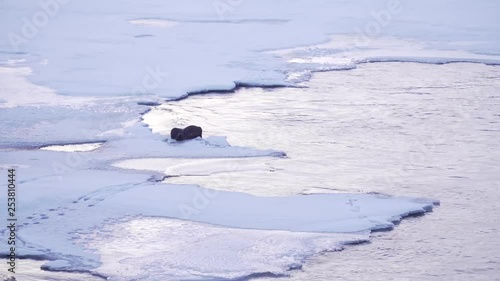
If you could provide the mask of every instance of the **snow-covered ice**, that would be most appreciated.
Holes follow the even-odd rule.
[[[238,229],[255,229],[243,244],[239,244],[240,232],[246,236],[245,231],[217,228],[226,234],[202,243],[210,249],[222,243],[233,243],[236,248],[258,244],[262,236],[273,235],[283,243],[283,251],[290,252],[285,246],[289,240],[301,245],[301,250],[294,251],[297,256],[276,261],[281,271],[271,264],[264,266],[259,262],[261,270],[282,274],[291,266],[302,261],[313,253],[329,250],[343,243],[351,241],[351,236],[333,236],[314,234],[302,235],[289,232],[350,233],[389,228],[404,215],[429,211],[434,202],[430,200],[418,200],[366,194],[348,194],[275,197],[258,197],[242,193],[211,190],[191,185],[174,185],[158,183],[161,174],[152,177],[147,173],[128,172],[107,168],[105,164],[113,161],[103,148],[95,151],[74,153],[37,150],[2,152],[2,164],[15,163],[25,166],[19,172],[19,186],[30,192],[18,197],[22,205],[17,214],[23,223],[18,232],[20,243],[18,249],[20,256],[31,256],[58,261],[46,264],[44,268],[54,270],[83,271],[100,272],[99,266],[103,261],[106,274],[119,276],[121,268],[114,268],[99,256],[100,251],[88,251],[94,239],[103,239],[101,229],[115,220],[127,217],[159,217],[176,218]],[[257,264],[247,260],[247,267],[229,268],[225,271],[217,272],[225,264],[222,259],[219,263],[213,262],[213,268],[197,268],[201,273],[195,276],[213,274],[218,277],[250,274]],[[186,223],[184,228],[177,228],[177,236],[170,237],[183,244],[182,237],[192,235],[193,229]],[[188,268],[192,265],[187,261],[178,260],[178,267]],[[210,230],[209,226],[198,226],[203,229],[200,239]],[[87,244],[75,243],[76,239],[85,236]],[[125,256],[135,252],[135,246],[128,250],[123,250]],[[325,244],[317,244],[314,240],[326,238]],[[166,251],[162,251],[167,259],[175,259]],[[234,235],[236,241],[232,242],[226,240]],[[202,265],[203,261],[197,261],[195,265]],[[140,238],[138,243],[148,243]],[[237,259],[246,259],[244,254]],[[164,274],[173,273],[165,270]],[[39,163],[47,163],[41,167]]]

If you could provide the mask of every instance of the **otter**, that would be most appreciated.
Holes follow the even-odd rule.
[[[171,131],[171,138],[177,140],[175,141],[180,141],[193,139],[198,137],[202,137],[202,128],[197,126],[191,125],[183,129],[177,128],[173,128]]]

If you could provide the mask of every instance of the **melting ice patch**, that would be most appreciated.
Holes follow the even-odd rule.
[[[74,107],[89,103],[93,103],[96,99],[88,98],[73,98],[57,95],[53,89],[33,84],[28,82],[28,78],[32,73],[32,69],[28,67],[4,67],[0,66],[0,108],[8,108],[24,106],[70,106]]]
[[[76,240],[99,253],[102,265],[94,271],[100,275],[109,276],[111,280],[163,280],[226,279],[234,279],[252,275],[283,276],[289,269],[300,268],[306,258],[325,251],[334,251],[342,249],[342,245],[349,243],[360,243],[368,240],[368,232],[354,234],[312,233],[226,228],[205,224],[165,218],[138,218],[127,221],[108,224],[101,229],[97,229],[90,234],[82,235]]]
[[[450,42],[433,42],[433,43],[414,41],[390,37],[373,37],[367,38],[368,42],[362,42],[357,35],[332,35],[327,43],[293,48],[287,49],[275,50],[268,52],[279,56],[288,63],[287,79],[286,81],[298,84],[309,80],[312,72],[320,71],[345,70],[356,68],[360,63],[377,62],[417,62],[435,64],[441,64],[455,62],[464,62],[481,63],[495,65],[500,65],[500,56],[475,53],[454,49],[449,47]],[[482,42],[459,42],[461,46],[473,46]],[[438,45],[444,45],[448,47],[437,49],[430,48],[431,44]]]
[[[268,171],[272,168],[271,163],[278,160],[280,158],[270,157],[260,157],[256,158],[226,158],[204,159],[155,158],[133,159],[121,161],[114,164],[114,166],[127,169],[136,169],[151,170],[163,173],[168,177],[189,176],[207,176],[219,173],[223,173],[247,171]]]

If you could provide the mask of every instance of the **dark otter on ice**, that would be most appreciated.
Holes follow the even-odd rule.
[[[202,137],[202,128],[197,126],[191,125],[183,129],[177,128],[173,128],[171,131],[171,138],[177,140],[175,141],[180,141],[192,139],[199,137]]]

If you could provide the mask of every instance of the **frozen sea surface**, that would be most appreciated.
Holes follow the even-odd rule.
[[[166,182],[185,183],[198,183],[223,190],[235,190],[271,196],[295,193],[351,192],[378,192],[410,196],[440,198],[441,204],[431,215],[405,220],[394,231],[373,233],[371,243],[350,247],[344,251],[323,255],[310,259],[301,270],[292,272],[292,280],[500,280],[500,243],[497,237],[500,230],[499,210],[500,156],[497,147],[500,136],[500,68],[478,64],[457,64],[435,65],[407,63],[376,63],[363,65],[354,70],[316,73],[306,89],[243,89],[233,94],[193,97],[174,104],[165,104],[150,112],[145,118],[155,130],[162,132],[166,129],[158,124],[184,125],[186,112],[190,112],[189,121],[206,123],[207,135],[227,132],[228,140],[235,143],[257,147],[274,147],[285,150],[289,158],[263,161],[261,170],[229,171],[225,174],[216,173],[207,177],[204,173],[196,174],[196,165],[181,165],[176,169],[167,170],[178,176],[184,168],[186,176],[169,178]],[[215,181],[223,175],[228,181]],[[248,188],[246,182],[259,183]]]
[[[0,7],[0,64],[29,66],[34,71],[29,80],[55,90],[58,94],[83,97],[138,96],[151,101],[185,96],[189,92],[211,89],[233,89],[236,83],[284,85],[305,80],[313,69],[350,69],[362,60],[463,61],[481,61],[498,64],[500,60],[497,12],[500,8],[499,2],[486,0],[471,1],[442,0],[438,2],[431,0],[412,1],[408,0],[338,1],[308,0],[278,1],[254,0],[250,1],[174,0],[148,0],[144,1],[120,0],[57,1],[48,13],[41,3],[35,0],[5,0]],[[282,60],[283,49],[296,50],[295,56]],[[330,41],[333,35],[333,44],[317,46]],[[295,79],[287,79],[292,71]]]

